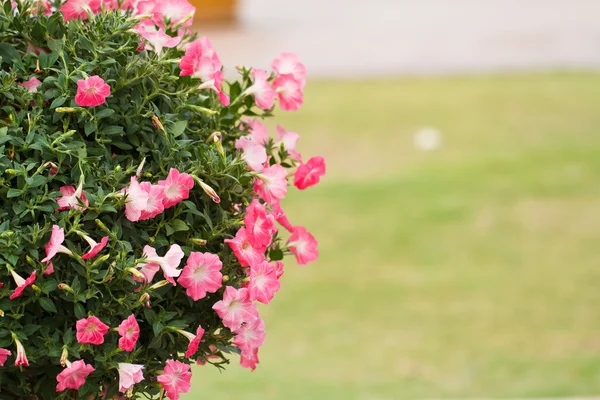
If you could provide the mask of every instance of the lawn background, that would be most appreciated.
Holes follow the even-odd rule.
[[[382,399],[460,397],[509,397],[595,395],[600,393],[600,170],[600,74],[584,72],[494,76],[410,78],[366,81],[312,82],[307,86],[305,104],[298,113],[277,112],[277,123],[302,135],[298,147],[303,156],[325,155],[329,172],[318,186],[302,192],[293,189],[283,204],[292,222],[303,224],[319,239],[321,256],[318,262],[301,268],[288,258],[281,291],[270,305],[261,308],[267,327],[267,341],[260,351],[261,363],[255,372],[239,368],[237,358],[223,374],[211,366],[195,367],[192,392],[181,399]],[[433,152],[418,152],[412,142],[414,132],[424,126],[433,126],[443,133],[443,148]]]

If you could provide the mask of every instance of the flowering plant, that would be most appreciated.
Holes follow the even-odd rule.
[[[271,116],[275,107],[292,111],[301,106],[306,70],[294,55],[285,52],[272,63],[273,72],[239,67],[239,81],[225,81],[220,59],[207,38],[199,38],[188,29],[195,10],[186,0],[57,0],[4,0],[0,12],[0,389],[1,398],[37,399],[166,397],[176,399],[190,388],[190,363],[209,364],[222,368],[234,354],[243,366],[254,369],[258,361],[258,349],[265,339],[265,328],[255,303],[269,303],[280,287],[284,255],[293,254],[300,265],[317,259],[317,242],[304,227],[290,223],[281,207],[290,180],[301,191],[317,183],[326,170],[323,158],[314,157],[305,161],[296,150],[297,134],[278,126],[278,139],[271,138],[261,119]]]

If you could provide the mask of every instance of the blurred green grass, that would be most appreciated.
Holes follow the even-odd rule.
[[[357,82],[314,82],[307,87],[305,106],[297,113],[279,113],[277,123],[302,135],[298,147],[305,156],[324,155],[328,162],[328,174],[319,185],[304,192],[292,191],[284,204],[293,223],[304,224],[320,241],[321,260],[312,265],[299,268],[291,258],[287,263],[281,290],[272,303],[261,309],[267,325],[267,340],[260,352],[261,363],[254,373],[238,367],[237,358],[223,374],[211,367],[195,367],[193,392],[181,399],[211,398],[262,399],[379,399],[459,397],[510,397],[592,395],[600,393],[600,319],[598,315],[600,271],[600,73],[555,73],[530,75],[420,78]],[[443,148],[433,152],[419,152],[412,144],[413,133],[421,126],[434,126],[443,133]]]

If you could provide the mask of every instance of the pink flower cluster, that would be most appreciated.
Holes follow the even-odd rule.
[[[126,195],[126,201],[125,214],[128,219],[133,222],[154,218],[165,210],[188,198],[190,190],[194,187],[194,181],[191,175],[179,172],[177,169],[171,168],[166,180],[160,180],[155,186],[149,182],[138,183],[136,176],[132,176],[130,180],[130,185],[122,190],[123,194]]]

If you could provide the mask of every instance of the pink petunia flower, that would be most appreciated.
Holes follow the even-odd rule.
[[[46,264],[46,267],[44,271],[43,272],[44,275],[49,275],[53,273],[54,273],[54,267],[52,262],[50,262]]]
[[[258,348],[256,348],[253,352],[251,356],[252,357],[246,357],[242,354],[240,357],[240,365],[245,368],[251,369],[253,372],[256,368],[256,366],[259,362],[258,353]]]
[[[178,268],[184,255],[183,251],[179,245],[175,244],[172,245],[164,256],[158,256],[155,249],[153,247],[146,245],[143,251],[144,256],[147,257],[146,263],[138,265],[142,274],[146,277],[146,281],[151,282],[159,267],[162,269],[165,279],[175,286],[176,284],[174,278],[179,277],[182,271]]]
[[[8,350],[3,348],[0,348],[0,366],[4,366],[5,363],[8,357],[12,355],[11,351]]]
[[[273,234],[278,231],[274,223],[274,216],[269,213],[264,205],[257,200],[255,198],[246,209],[246,214],[244,218],[244,222],[246,229],[248,239],[253,248],[261,248],[266,247],[271,243]]]
[[[47,263],[58,253],[72,255],[72,253],[69,249],[62,245],[64,241],[64,230],[57,225],[53,225],[51,236],[49,242],[45,245],[46,257],[40,261],[46,263]]]
[[[141,35],[147,42],[150,47],[156,54],[161,55],[163,48],[172,48],[177,46],[181,42],[182,36],[171,37],[165,33],[164,29],[161,28],[157,31],[148,31],[144,30]]]
[[[284,273],[284,266],[283,262],[278,260],[273,264],[275,269],[277,279],[279,279]]]
[[[256,349],[263,345],[265,340],[265,323],[259,315],[257,318],[235,330],[236,335],[232,343],[239,348],[244,356],[248,358],[252,358]]]
[[[293,75],[289,74],[280,74],[273,82],[273,86],[278,96],[280,108],[285,111],[297,111],[303,103],[302,83],[295,79]]]
[[[50,176],[54,176],[58,174],[58,168],[56,164],[52,162],[46,162],[44,165],[44,167],[50,167],[48,172]]]
[[[263,144],[258,144],[250,140],[246,137],[243,137],[236,140],[235,147],[243,150],[242,159],[245,161],[249,168],[255,171],[261,171],[264,169],[264,165],[267,161],[268,157],[266,149]]]
[[[102,0],[68,0],[60,7],[60,11],[63,13],[65,21],[69,21],[70,19],[74,19],[81,18],[82,21],[88,18],[88,12],[96,13],[100,11],[101,5]]]
[[[263,261],[266,248],[266,246],[255,248],[250,242],[246,227],[242,227],[237,232],[235,238],[231,239],[225,239],[224,242],[228,244],[233,251],[241,266],[244,267],[257,264]]]
[[[291,74],[295,80],[301,83],[302,87],[304,87],[306,82],[306,68],[304,64],[300,62],[297,55],[292,53],[283,53],[271,63],[272,69],[278,74]]]
[[[89,202],[86,197],[85,192],[83,192],[83,182],[80,182],[76,190],[73,186],[63,186],[58,190],[62,193],[62,197],[56,199],[59,206],[58,211],[61,211],[73,208],[79,210],[83,211],[89,206]],[[83,207],[80,203],[84,203]]]
[[[143,374],[142,370],[145,368],[144,365],[133,364],[127,363],[118,363],[119,379],[119,392],[124,393],[130,389],[136,384],[144,380]]]
[[[258,316],[258,310],[255,304],[253,304],[249,298],[249,291],[245,288],[236,289],[231,286],[226,286],[222,300],[216,303],[212,307],[217,313],[222,320],[224,325],[234,331],[240,327],[244,323],[248,323],[254,321]]]
[[[18,367],[19,366],[29,366],[29,363],[26,355],[25,350],[22,344],[19,340],[15,338],[16,350],[17,348],[17,353],[14,365]]]
[[[132,314],[120,324],[118,328],[118,332],[121,337],[119,340],[118,345],[121,350],[130,352],[133,351],[139,337],[140,332],[140,328],[134,314]]]
[[[245,139],[250,141],[256,144],[266,144],[269,138],[269,134],[266,126],[257,119],[251,119],[247,117],[242,117],[243,124],[239,126],[242,130],[246,126],[248,130],[250,135],[244,136]]]
[[[222,263],[217,255],[209,253],[191,252],[186,265],[177,281],[182,287],[186,288],[186,294],[195,301],[204,298],[207,292],[214,293],[222,286],[222,279],[223,277],[221,273]]]
[[[213,48],[211,43],[207,37],[203,37],[202,39],[194,41],[187,46],[185,53],[180,62],[180,76],[191,76],[200,79],[204,82],[210,81],[216,72],[221,70],[222,65],[216,53]]]
[[[168,1],[155,1],[155,6],[153,10],[154,22],[162,26],[163,20],[166,18],[174,25],[178,24],[188,17],[187,21],[182,26],[190,26],[192,23],[192,19],[196,9],[186,0],[170,0]]]
[[[161,185],[153,185],[149,182],[141,182],[140,186],[148,195],[148,199],[145,208],[141,212],[139,220],[141,221],[153,218],[162,213],[164,210],[165,188]]]
[[[9,299],[12,300],[21,296],[24,290],[33,283],[36,279],[36,271],[34,270],[30,276],[26,279],[24,279],[19,275],[10,267],[10,272],[17,286],[14,291],[10,296]]]
[[[256,106],[261,109],[266,110],[273,108],[274,101],[277,95],[268,80],[270,78],[270,74],[264,70],[256,69],[252,69],[251,74],[254,79],[253,85],[246,89],[245,94],[254,96]]]
[[[33,93],[37,93],[37,88],[42,82],[38,79],[36,77],[33,77],[26,81],[18,85],[25,87],[29,92]]]
[[[184,330],[178,329],[177,332],[187,338],[190,342],[186,351],[185,356],[187,358],[191,358],[197,351],[203,335],[205,331],[201,326],[198,326],[197,330],[195,335],[191,333]]]
[[[191,387],[190,381],[193,374],[190,371],[190,366],[179,361],[171,360],[167,360],[166,363],[163,374],[157,377],[157,381],[162,385],[166,392],[167,397],[171,400],[178,400],[180,396],[180,393],[188,393]]]
[[[288,240],[288,245],[292,253],[295,254],[297,261],[299,265],[304,265],[310,262],[317,260],[318,256],[317,241],[304,227],[299,226],[293,228],[292,234]]]
[[[278,164],[271,165],[273,166],[265,168],[255,180],[254,190],[267,204],[272,205],[276,203],[280,199],[284,198],[287,192],[287,170],[282,166]]]
[[[76,323],[76,335],[77,341],[81,344],[88,344],[86,343],[97,345],[104,343],[104,335],[109,331],[109,327],[101,321],[95,316],[90,316],[90,317],[83,319],[78,320]]]
[[[283,147],[289,154],[292,159],[299,161],[301,161],[301,157],[299,153],[295,150],[297,142],[300,136],[299,134],[292,132],[287,131],[278,124],[276,128],[279,136],[279,141],[277,144],[278,146],[283,145]]]
[[[75,101],[79,106],[88,107],[93,107],[101,105],[105,102],[105,100],[110,94],[110,86],[105,83],[103,79],[95,75],[96,76],[91,76],[86,79],[78,80],[77,83],[78,89],[75,97]]]
[[[250,300],[255,300],[268,305],[273,297],[280,288],[280,283],[277,276],[277,272],[274,264],[271,264],[266,260],[261,263],[250,267],[250,282],[248,288]]]
[[[130,179],[130,183],[129,187],[123,188],[122,193],[126,195],[125,214],[128,220],[134,222],[139,221],[143,212],[148,207],[149,195],[141,186],[138,182],[136,177],[132,176]]]
[[[166,180],[159,181],[158,184],[164,187],[164,196],[163,205],[165,209],[169,208],[188,198],[189,196],[189,191],[194,187],[194,180],[189,174],[181,173],[176,168],[171,168]]]
[[[281,202],[277,200],[272,204],[272,208],[273,210],[272,214],[278,223],[286,229],[291,232],[292,232],[293,228],[292,224],[289,221],[285,213],[281,207],[280,203]]]
[[[298,189],[303,190],[309,187],[316,185],[320,181],[320,177],[324,175],[326,168],[325,161],[323,157],[311,157],[308,162],[300,165],[296,171],[294,177],[294,184]]]
[[[109,238],[107,236],[103,237],[102,238],[100,243],[95,242],[95,241],[88,236],[86,235],[82,235],[83,239],[86,240],[90,247],[90,250],[81,257],[83,259],[89,259],[93,258],[101,251],[106,247]]]
[[[87,364],[82,360],[75,361],[61,372],[57,377],[57,383],[56,391],[61,392],[67,389],[77,390],[84,385],[88,375],[95,371],[95,368]]]

